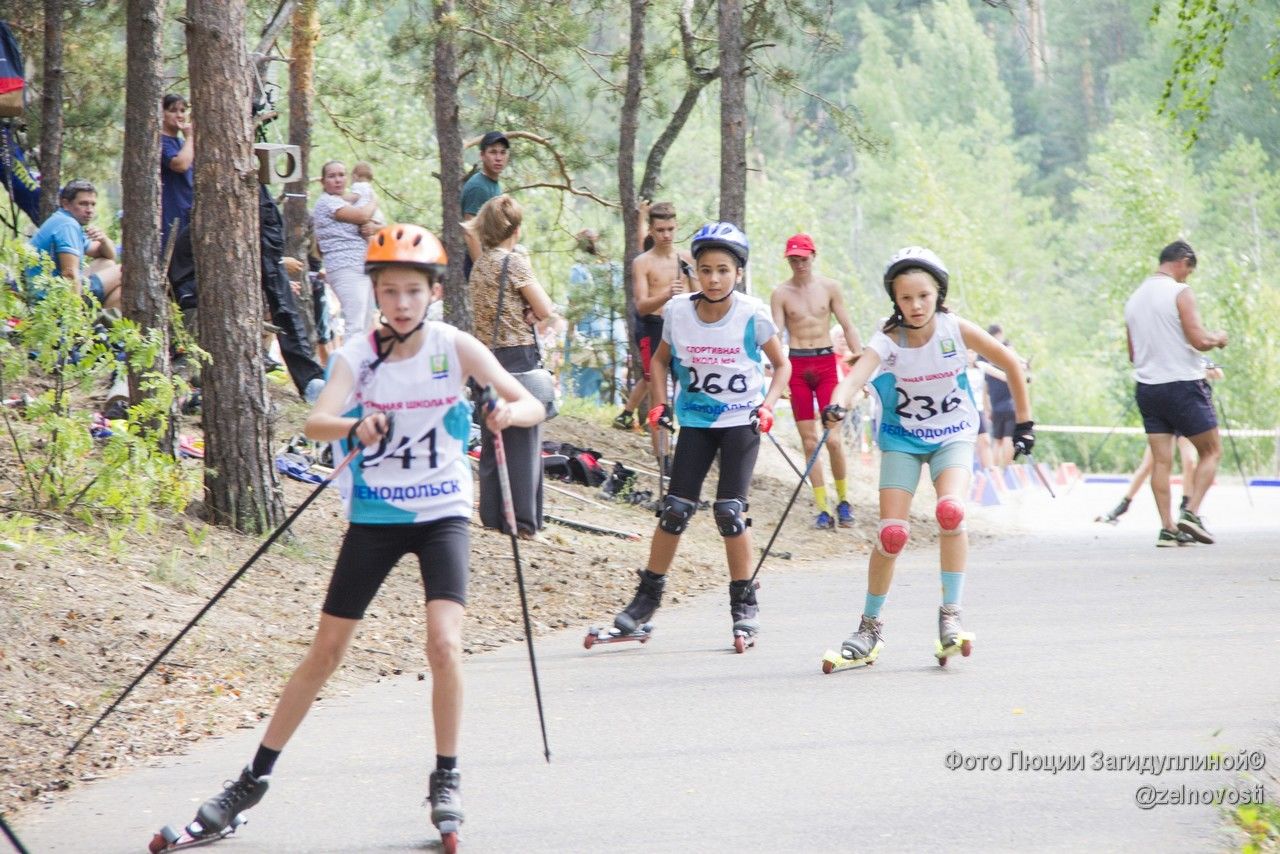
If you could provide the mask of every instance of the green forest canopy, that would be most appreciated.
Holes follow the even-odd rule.
[[[763,297],[788,274],[780,252],[789,233],[808,230],[819,245],[819,271],[843,281],[857,325],[865,337],[889,308],[878,281],[884,260],[900,245],[923,242],[938,251],[954,272],[951,307],[978,323],[1002,322],[1022,355],[1032,358],[1037,421],[1047,424],[1135,425],[1122,319],[1122,303],[1168,241],[1184,236],[1202,259],[1193,283],[1208,326],[1228,329],[1232,344],[1217,355],[1228,371],[1217,391],[1234,425],[1270,428],[1280,423],[1280,352],[1270,328],[1280,311],[1280,290],[1265,272],[1275,268],[1280,224],[1280,121],[1275,90],[1267,78],[1280,1],[1249,3],[1250,26],[1237,25],[1225,47],[1194,147],[1187,147],[1186,121],[1160,108],[1182,35],[1174,7],[1152,16],[1151,0],[1087,0],[1050,4],[1039,27],[1029,25],[1024,4],[952,0],[860,0],[831,4],[794,2],[822,22],[813,32],[779,8],[774,46],[759,53],[752,78],[747,231],[753,244],[752,289]],[[534,53],[538,69],[512,51],[469,45],[475,69],[461,93],[465,137],[495,126],[549,136],[579,186],[616,199],[615,161],[626,4],[606,0],[572,0],[536,16],[528,2],[458,4],[487,11],[487,29]],[[388,216],[439,228],[436,146],[431,117],[429,3],[323,0],[313,164],[332,158],[371,161]],[[63,175],[118,185],[123,119],[124,25],[121,3],[77,3],[66,40],[68,88]],[[573,233],[586,225],[600,229],[607,252],[622,256],[618,211],[551,188],[517,190],[528,216],[526,236],[538,273],[554,297],[563,300],[574,255]],[[711,84],[667,159],[659,197],[679,206],[684,238],[717,211],[718,86]],[[685,87],[674,26],[677,1],[652,2],[640,163]],[[505,184],[510,189],[555,178],[548,152],[518,145]],[[173,90],[186,92],[180,4],[171,4],[167,49]],[[1076,461],[1088,457],[1098,437],[1053,437],[1052,451]],[[1254,468],[1269,468],[1274,444],[1264,439],[1241,443]],[[287,104],[285,65],[273,62],[267,85],[282,112]],[[1139,446],[1116,440],[1108,450],[1117,467],[1127,467]],[[19,28],[32,66],[39,69],[38,31]],[[277,4],[257,0],[250,5],[253,33]],[[274,141],[284,141],[284,118],[267,128]],[[855,134],[836,106],[858,118]]]

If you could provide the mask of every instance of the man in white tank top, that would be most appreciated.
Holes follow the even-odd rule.
[[[1187,545],[1192,539],[1209,545],[1215,541],[1199,516],[1200,506],[1216,474],[1222,449],[1213,402],[1200,352],[1227,346],[1228,336],[1224,331],[1210,332],[1204,329],[1191,288],[1185,283],[1198,264],[1195,251],[1181,239],[1162,249],[1157,272],[1146,279],[1125,303],[1125,314],[1130,358],[1134,365],[1135,395],[1153,457],[1151,487],[1163,523],[1156,546]],[[1190,497],[1174,528],[1169,485],[1175,434],[1185,435],[1195,447],[1200,461],[1192,484],[1183,487]]]

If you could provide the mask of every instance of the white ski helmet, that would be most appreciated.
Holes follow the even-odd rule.
[[[891,300],[893,299],[892,282],[897,275],[906,269],[919,268],[929,272],[938,283],[938,304],[941,305],[945,298],[949,281],[949,273],[940,258],[929,249],[918,246],[910,246],[899,250],[890,259],[884,273],[884,286]]]

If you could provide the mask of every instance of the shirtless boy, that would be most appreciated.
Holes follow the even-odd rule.
[[[816,246],[809,235],[801,233],[788,238],[784,253],[792,272],[791,278],[776,287],[770,300],[774,323],[789,334],[790,390],[791,405],[807,458],[813,454],[818,442],[817,414],[828,405],[839,378],[830,331],[830,319],[833,314],[852,353],[857,354],[862,350],[861,341],[849,318],[839,282],[813,273]],[[815,528],[853,527],[855,516],[847,499],[846,458],[839,431],[831,431],[826,441],[836,492],[835,516],[831,511],[821,464],[815,465],[810,473],[818,512]]]
[[[648,216],[650,233],[654,241],[653,247],[635,258],[632,263],[632,272],[636,317],[635,330],[643,367],[643,379],[634,386],[623,411],[615,418],[614,425],[620,429],[630,429],[634,423],[634,413],[647,392],[651,358],[661,341],[664,307],[673,296],[699,290],[691,275],[692,257],[689,251],[676,248],[677,217],[672,203],[660,202],[650,206]],[[653,431],[654,452],[658,455],[657,440],[658,431]]]

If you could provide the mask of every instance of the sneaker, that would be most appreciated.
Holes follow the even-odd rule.
[[[1189,496],[1183,495],[1181,499],[1179,509],[1181,512],[1185,512],[1187,510],[1187,506],[1189,502]]]
[[[1191,535],[1180,530],[1161,529],[1157,539],[1156,547],[1178,547],[1192,545],[1195,543],[1195,538]]]
[[[286,368],[284,364],[276,360],[269,355],[264,354],[263,361],[265,372],[269,374],[282,371]]]
[[[314,404],[323,390],[326,384],[324,379],[320,377],[316,377],[309,382],[305,388],[303,394],[303,398],[306,403],[310,405]]]
[[[624,410],[612,422],[614,428],[621,430],[628,431],[633,429],[635,425],[635,418],[632,412]]]
[[[825,530],[834,529],[836,525],[835,519],[825,510],[818,514],[814,524],[814,529]]]
[[[1177,524],[1178,530],[1189,535],[1199,542],[1206,544],[1211,544],[1215,543],[1214,537],[1207,530],[1202,519],[1196,514],[1188,510],[1183,510]]]
[[[839,527],[844,528],[854,527],[855,522],[855,517],[850,504],[846,501],[842,501],[836,506],[837,518]]]
[[[269,776],[254,777],[250,767],[246,766],[237,781],[225,781],[223,791],[204,802],[199,809],[196,819],[205,835],[215,834],[228,826],[237,815],[257,804],[269,789]]]

